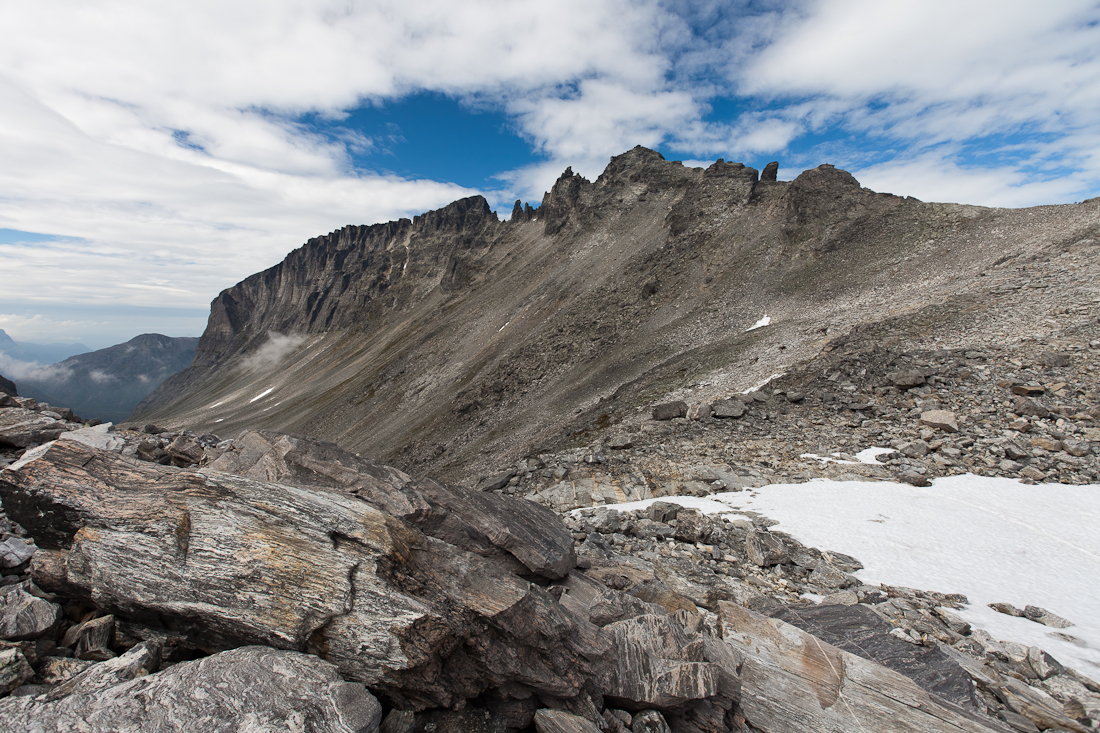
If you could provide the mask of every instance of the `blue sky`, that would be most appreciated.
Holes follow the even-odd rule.
[[[115,0],[94,3],[45,0],[6,7],[0,33],[0,327],[21,341],[81,341],[97,349],[151,330],[177,336],[201,334],[210,301],[224,288],[278,261],[309,238],[338,228],[410,216],[479,192],[505,217],[516,197],[535,203],[566,166],[593,179],[612,157],[641,143],[690,165],[705,165],[720,157],[758,167],[778,159],[781,180],[825,162],[850,170],[866,187],[924,199],[1009,207],[1072,202],[1100,195],[1100,3],[993,0],[724,0],[560,0],[549,4],[500,0],[272,0],[261,7],[234,0],[200,0],[174,5]]]

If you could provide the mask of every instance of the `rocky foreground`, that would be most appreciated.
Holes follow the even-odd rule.
[[[713,407],[686,406],[692,417],[643,421],[616,444],[553,456],[478,491],[413,477],[321,441],[269,432],[247,432],[228,442],[211,435],[83,427],[23,398],[7,399],[0,411],[0,437],[10,449],[0,483],[5,516],[0,522],[0,722],[4,730],[126,730],[501,731],[974,731],[1095,730],[1100,716],[1100,686],[1044,653],[972,630],[951,612],[967,599],[920,590],[859,584],[857,559],[800,544],[759,517],[729,522],[661,501],[633,514],[597,507],[565,518],[549,507],[507,494],[531,488],[534,498],[562,509],[562,483],[581,484],[578,470],[614,472],[633,465],[622,456],[672,463],[664,444],[681,435],[791,420],[890,437],[927,444],[927,454],[878,466],[802,464],[779,449],[775,465],[685,473],[676,489],[711,491],[762,482],[793,471],[870,470],[924,477],[964,467],[1021,472],[1002,460],[1071,479],[1096,475],[1092,442],[1066,386],[1025,397],[1051,414],[1009,416],[1012,388],[981,377],[997,413],[980,413],[991,425],[957,412],[958,433],[925,417],[931,405],[893,405],[939,398],[939,409],[952,407],[948,396],[967,354],[880,358],[895,382],[874,393],[879,368],[820,377],[837,388],[829,401],[806,381]],[[977,432],[1009,418],[1029,423],[1008,437],[1028,456],[1004,457]],[[1088,447],[1084,456],[1033,446],[1023,435]],[[1070,635],[1065,620],[1031,606],[1019,612]],[[1015,383],[1063,376],[1020,366]],[[868,386],[884,409],[858,408]],[[949,453],[969,431],[976,449]],[[573,504],[613,503],[596,492]],[[1071,364],[1091,364],[1089,352],[1072,354]],[[819,606],[801,599],[806,591],[826,597]],[[704,454],[720,442],[693,440]]]

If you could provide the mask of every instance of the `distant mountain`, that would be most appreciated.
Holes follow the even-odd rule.
[[[2,329],[0,329],[0,352],[17,361],[23,362],[36,363],[43,366],[53,364],[72,356],[86,353],[90,351],[88,347],[80,343],[70,344],[57,343],[41,344],[26,342],[16,342]]]
[[[49,367],[30,372],[19,379],[21,395],[56,405],[69,407],[81,417],[117,422],[124,420],[133,408],[168,377],[188,367],[193,359],[198,341],[195,337],[172,338],[158,334],[143,334],[125,343],[92,352],[75,355]]]

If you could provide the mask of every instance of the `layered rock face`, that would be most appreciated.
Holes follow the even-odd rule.
[[[866,190],[848,173],[824,165],[786,182],[722,160],[705,169],[685,167],[641,147],[614,158],[595,183],[566,171],[536,209],[521,207],[502,223],[477,196],[410,220],[365,227],[348,227],[310,241],[279,264],[226,290],[215,301],[192,368],[172,378],[138,408],[135,418],[231,436],[244,429],[272,429],[313,435],[403,468],[447,479],[477,479],[509,460],[584,440],[675,389],[699,383],[738,392],[816,353],[829,340],[854,325],[914,311],[949,297],[983,290],[981,275],[1029,258],[1050,256],[1098,229],[1100,202],[1017,211],[927,203]],[[772,319],[768,329],[748,330],[766,314]]]

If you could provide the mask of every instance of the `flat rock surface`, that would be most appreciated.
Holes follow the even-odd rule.
[[[788,607],[768,615],[793,625],[831,645],[862,658],[876,662],[911,679],[928,692],[956,705],[976,709],[977,703],[974,697],[970,676],[951,658],[936,647],[919,646],[899,640],[889,634],[894,627],[865,605],[823,605]]]
[[[720,614],[722,638],[742,656],[742,713],[750,724],[768,733],[804,733],[866,730],[881,733],[955,733],[988,733],[1003,729],[991,721],[984,721],[945,702],[939,702],[906,677],[877,664],[838,649],[785,622],[767,618],[732,603],[722,603]]]

